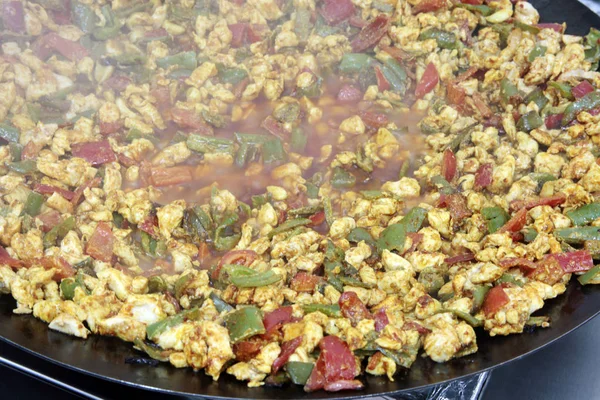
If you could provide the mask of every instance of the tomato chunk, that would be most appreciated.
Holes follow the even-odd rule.
[[[337,96],[337,100],[343,103],[355,103],[363,99],[363,94],[361,90],[355,86],[348,84],[344,84],[340,89]]]
[[[421,98],[425,95],[433,90],[439,82],[439,75],[437,70],[434,64],[431,61],[427,66],[421,79],[417,85],[415,93],[417,99]]]
[[[109,143],[108,140],[101,140],[103,141],[93,142],[76,143],[71,146],[73,156],[82,158],[89,162],[94,166],[98,166],[106,163],[113,162],[117,160],[116,156]]]
[[[233,351],[238,361],[246,362],[250,360],[256,356],[265,345],[265,341],[259,338],[250,338],[250,339],[242,341],[233,345]]]
[[[483,304],[482,309],[487,318],[493,315],[504,306],[509,303],[510,300],[503,287],[501,286],[496,286],[489,290],[486,296]]]
[[[106,262],[111,262],[113,253],[115,238],[109,225],[104,222],[100,222],[89,239],[86,248],[86,253],[95,259]]]
[[[351,45],[354,52],[362,52],[375,46],[383,37],[387,31],[389,23],[389,19],[384,14],[380,14],[370,23],[361,30],[356,37],[352,40]]]
[[[26,31],[25,17],[23,3],[19,1],[3,1],[2,8],[2,21],[5,28],[13,32],[18,33],[25,33]]]
[[[355,325],[359,322],[364,319],[370,319],[374,318],[363,302],[359,299],[357,293],[349,291],[343,293],[340,297],[338,303],[340,307],[342,315],[347,318]]]
[[[322,278],[318,276],[309,274],[306,272],[298,272],[292,279],[290,283],[290,288],[295,291],[300,292],[314,292],[319,282],[321,282]]]
[[[452,193],[454,194],[446,195],[442,194],[440,197],[439,204],[442,207],[446,207],[449,211],[455,223],[460,223],[464,219],[472,215],[472,213],[467,206],[466,199],[462,194],[458,193]]]

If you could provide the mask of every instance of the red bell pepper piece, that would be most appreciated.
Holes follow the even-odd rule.
[[[539,23],[535,25],[535,26],[540,29],[551,29],[557,32],[562,33],[564,28],[565,27],[561,24],[555,23]]]
[[[474,261],[475,260],[475,256],[472,252],[468,252],[466,253],[465,253],[450,257],[447,257],[444,261],[446,264],[451,265],[459,263],[466,262]]]
[[[89,55],[87,49],[77,42],[74,42],[63,38],[53,31],[42,36],[33,43],[32,48],[33,52],[42,60],[46,60],[50,55],[56,51],[69,60],[76,62]]]
[[[336,25],[341,22],[347,19],[353,15],[355,11],[355,7],[351,0],[323,0],[323,6],[320,11],[322,15],[329,25]]]
[[[302,335],[290,340],[282,343],[280,355],[274,360],[272,367],[272,373],[276,373],[282,367],[286,364],[290,357],[295,351],[299,347],[303,340],[303,335]]]
[[[546,116],[545,121],[545,126],[549,129],[557,129],[561,128],[562,120],[564,116],[563,112],[558,114],[550,114]]]
[[[522,208],[514,214],[514,215],[509,221],[496,232],[500,233],[507,232],[512,232],[512,233],[520,231],[524,227],[526,223],[527,217],[527,208]]]
[[[59,282],[65,278],[74,276],[76,272],[75,270],[66,260],[59,256],[46,256],[41,258],[34,261],[34,263],[37,263],[47,270],[52,269],[56,270],[53,276],[53,280]]]
[[[555,207],[562,204],[566,201],[566,196],[562,193],[554,195],[533,200],[516,200],[510,203],[510,208],[515,211],[524,208],[528,210],[538,206],[546,205],[551,207]]]
[[[574,87],[571,90],[572,95],[577,99],[579,99],[583,97],[587,94],[592,92],[596,90],[595,89],[594,86],[590,84],[587,80],[584,80]]]
[[[268,333],[280,328],[283,325],[292,321],[292,316],[293,310],[291,306],[283,306],[273,311],[266,313],[263,318],[263,323],[266,331],[268,335]]]
[[[340,381],[350,381],[354,379],[360,371],[355,360],[354,355],[346,343],[336,336],[331,335],[325,337],[320,341],[319,346],[321,352],[313,370],[304,388],[305,391],[310,392],[325,388],[328,384],[331,389],[336,389],[338,386],[333,384]]]
[[[4,247],[0,246],[0,265],[7,265],[13,268],[19,268],[23,266],[24,265],[23,261],[15,259],[12,257],[10,255]]]
[[[200,114],[192,110],[189,110],[177,108],[174,108],[170,110],[171,117],[174,123],[183,128],[191,129],[198,133],[206,135],[213,135],[213,129],[205,123],[204,119],[202,118]]]
[[[537,268],[529,272],[526,276],[530,279],[536,280],[545,283],[549,285],[553,285],[561,280],[565,273],[559,262],[555,257],[551,256],[547,256],[542,260],[537,263]]]
[[[375,324],[375,330],[378,332],[382,331],[389,323],[389,319],[386,312],[385,308],[381,308],[374,314]]]
[[[431,12],[436,11],[446,6],[446,0],[420,0],[422,1],[413,7],[413,14],[416,14],[424,12]]]
[[[586,250],[581,250],[572,252],[553,254],[547,256],[551,257],[558,261],[559,264],[565,273],[569,273],[584,272],[594,267],[593,259],[591,254]]]
[[[518,267],[522,270],[525,270],[525,272],[529,272],[534,270],[537,268],[537,264],[534,262],[525,258],[515,257],[510,257],[499,260],[499,264],[502,268],[509,269],[514,267]]]
[[[59,193],[61,196],[70,201],[72,200],[75,194],[74,192],[49,185],[35,183],[33,189],[34,191],[41,194],[51,195],[54,193]]]
[[[384,91],[389,90],[391,86],[389,82],[385,77],[379,66],[375,66],[374,68],[376,76],[377,82],[377,84],[379,91]]]
[[[474,184],[474,188],[477,192],[489,186],[492,182],[492,177],[493,167],[491,163],[487,163],[481,165],[478,169],[475,175]]]
[[[455,223],[461,221],[466,218],[472,215],[472,213],[467,206],[466,199],[462,194],[458,193],[447,195],[441,194],[439,201],[439,207],[447,207]]]
[[[427,66],[421,79],[417,85],[415,93],[417,99],[421,99],[425,95],[433,90],[439,82],[439,75],[437,70],[434,64],[431,61]]]

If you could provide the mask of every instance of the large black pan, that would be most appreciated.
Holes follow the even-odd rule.
[[[495,367],[535,351],[577,328],[600,312],[600,287],[581,287],[575,280],[563,296],[548,302],[542,313],[552,318],[552,327],[520,335],[491,338],[484,332],[478,332],[479,351],[475,354],[444,364],[437,364],[428,359],[419,358],[408,372],[397,374],[395,382],[389,382],[386,378],[366,377],[366,390],[358,392],[327,393],[323,391],[307,394],[296,386],[283,389],[263,388],[248,389],[245,385],[224,374],[218,382],[214,382],[202,373],[195,373],[189,369],[176,369],[168,365],[153,367],[125,364],[125,358],[140,355],[133,350],[131,345],[114,338],[93,336],[85,341],[49,330],[45,324],[31,316],[13,315],[11,311],[16,305],[10,296],[0,296],[0,339],[10,343],[55,363],[98,377],[129,385],[175,394],[220,398],[245,398],[268,399],[306,398],[311,399],[392,394],[463,377]],[[568,33],[584,35],[592,26],[600,27],[600,18],[575,0],[531,0],[538,9],[544,22],[568,22]]]

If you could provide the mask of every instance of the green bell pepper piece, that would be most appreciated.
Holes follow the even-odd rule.
[[[552,87],[559,91],[560,95],[564,98],[569,100],[573,100],[574,98],[572,94],[572,89],[570,85],[566,83],[562,82],[550,82],[549,81],[548,86]]]
[[[188,148],[194,151],[201,153],[226,153],[233,154],[235,150],[235,146],[233,141],[229,139],[211,137],[195,134],[190,134],[186,142]]]
[[[79,27],[84,33],[90,33],[94,30],[96,22],[96,16],[94,12],[91,7],[86,4],[81,3],[75,0],[71,1],[71,14],[73,23]]]
[[[227,317],[225,323],[230,335],[231,342],[235,344],[241,341],[258,334],[262,334],[266,332],[262,319],[261,311],[256,306],[247,306],[249,307],[244,307],[230,313]]]
[[[569,217],[575,226],[580,226],[585,225],[599,218],[600,218],[600,203],[596,202],[597,203],[591,203],[570,211],[566,212],[567,217]]]
[[[431,28],[421,32],[418,38],[421,41],[431,39],[435,39],[439,47],[443,49],[457,49],[459,45],[459,41],[454,33],[449,32],[436,28]]]
[[[194,306],[194,308],[187,310],[182,311],[179,313],[156,322],[151,324],[146,327],[146,331],[148,338],[152,340],[159,336],[164,332],[170,328],[178,325],[188,320],[193,320],[198,318],[200,313],[198,308]]]
[[[595,91],[590,93],[568,105],[564,112],[564,115],[562,121],[562,125],[565,126],[575,119],[579,113],[585,111],[589,111],[600,106],[600,91]]]
[[[516,125],[517,129],[524,132],[530,132],[534,129],[538,128],[544,124],[544,121],[536,111],[531,111],[521,116]]]
[[[600,240],[600,227],[590,226],[583,226],[585,227],[567,228],[557,229],[553,232],[555,237],[566,242],[570,244],[582,244],[588,240]]]
[[[272,238],[276,235],[287,231],[300,226],[305,226],[311,224],[312,220],[305,218],[297,218],[293,219],[289,219],[284,222],[272,230],[268,234],[268,238]]]
[[[12,142],[17,143],[19,142],[20,134],[18,130],[18,129],[6,124],[2,123],[0,123],[0,138],[1,138],[8,142]]]
[[[342,316],[340,307],[336,304],[329,305],[323,304],[306,304],[301,306],[306,314],[316,312],[320,312],[332,318],[341,318]]]
[[[134,341],[134,345],[153,359],[161,362],[165,362],[169,361],[169,356],[173,351],[168,351],[148,344],[139,338],[135,338]]]
[[[161,58],[156,60],[157,66],[165,69],[169,67],[176,66],[180,69],[190,70],[193,71],[197,66],[197,54],[193,51],[182,52]]]
[[[305,385],[312,372],[314,365],[313,363],[305,362],[290,361],[286,364],[285,369],[293,383],[299,385]]]
[[[305,151],[308,141],[308,137],[301,128],[293,128],[290,141],[291,146],[291,150],[296,153],[302,153]]]
[[[23,213],[27,214],[33,217],[37,216],[40,212],[42,206],[44,202],[44,196],[38,193],[34,192],[30,192],[27,198],[24,206]]]
[[[340,167],[335,167],[331,179],[331,184],[334,188],[339,189],[344,189],[342,188],[348,189],[353,187],[356,183],[356,177],[349,172]]]
[[[357,73],[364,68],[370,65],[373,60],[369,55],[362,53],[347,53],[343,55],[343,56],[339,65],[339,69],[340,73],[344,74],[348,74]]]
[[[585,285],[590,283],[598,274],[600,271],[600,264],[599,264],[597,265],[596,265],[585,273],[579,276],[577,279],[581,285]]]
[[[371,235],[367,230],[361,227],[354,228],[348,235],[346,239],[350,242],[357,243],[361,241],[365,241],[368,244],[374,247],[376,246],[376,242]]]

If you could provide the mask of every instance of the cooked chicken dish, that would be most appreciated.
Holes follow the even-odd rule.
[[[477,353],[477,335],[505,335],[552,327],[543,303],[562,294],[568,285],[600,283],[600,179],[600,31],[592,29],[586,38],[567,34],[565,24],[539,22],[539,13],[526,1],[496,0],[5,0],[0,8],[0,291],[15,298],[17,314],[29,314],[49,324],[50,329],[83,339],[93,335],[115,336],[134,345],[141,355],[178,367],[204,371],[215,380],[227,373],[250,386],[295,384],[307,391],[361,389],[364,373],[393,379],[422,355],[440,363]]]

